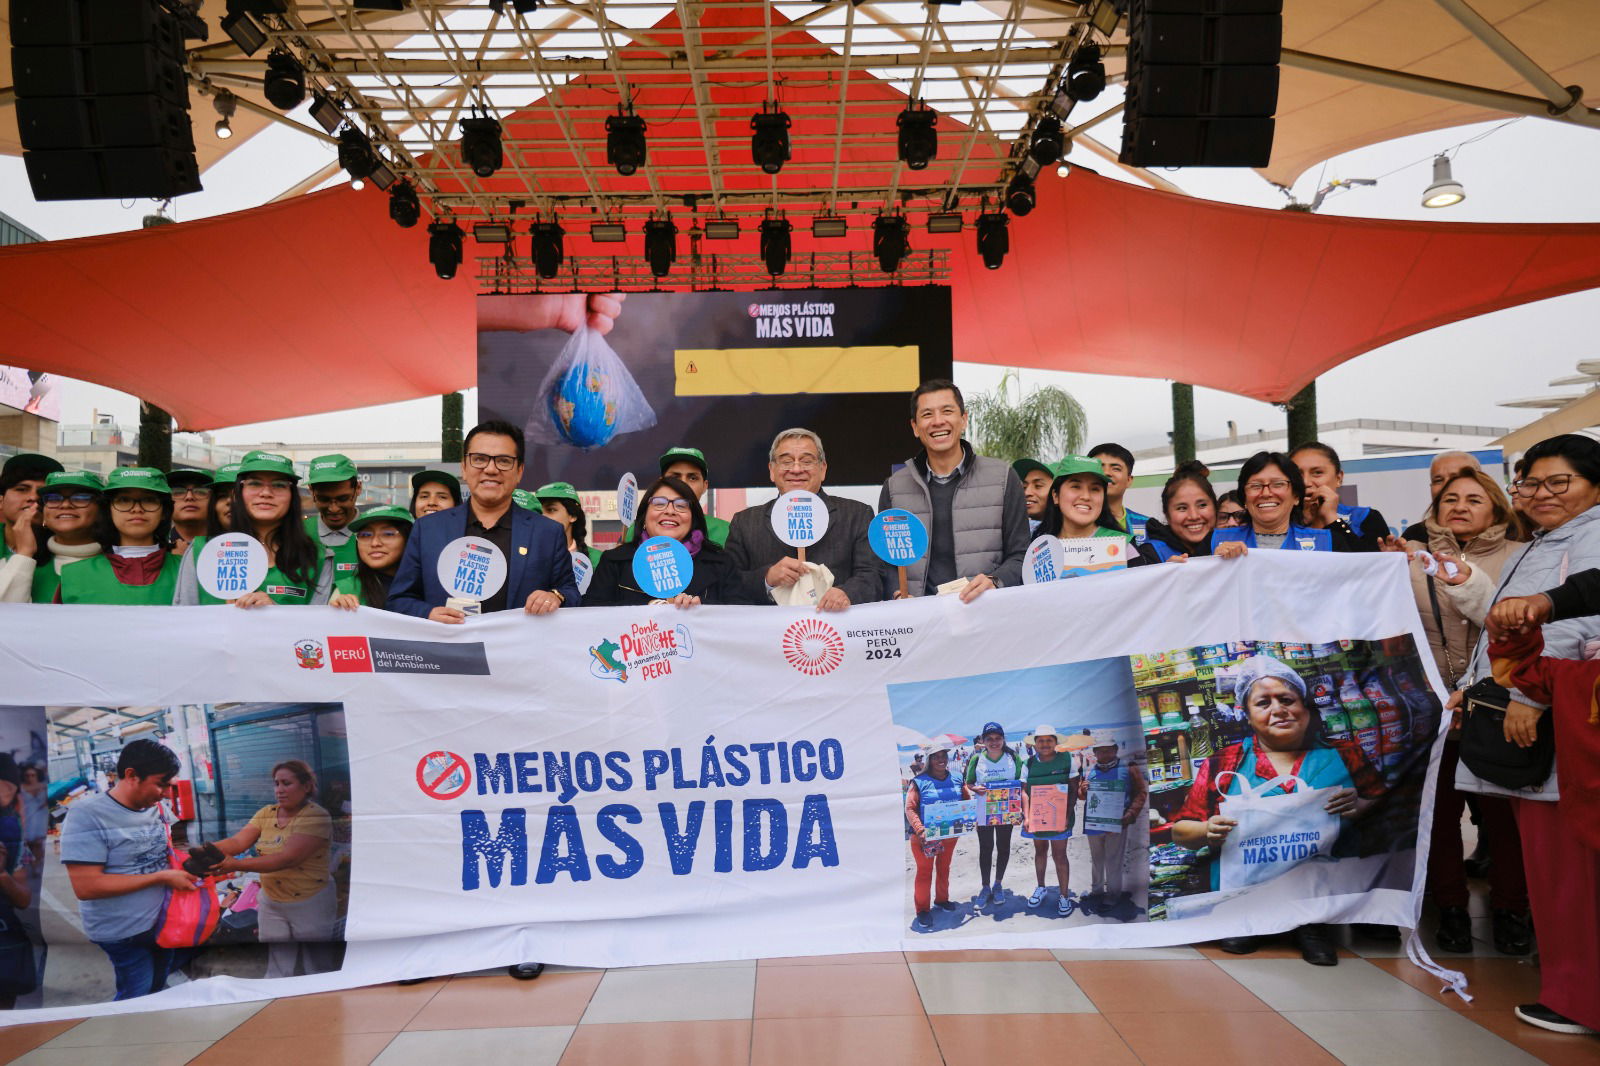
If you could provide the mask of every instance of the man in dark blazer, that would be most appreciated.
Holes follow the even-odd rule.
[[[828,468],[821,439],[809,429],[794,428],[780,431],[769,450],[769,476],[780,494],[802,490],[817,494],[826,504],[830,521],[822,540],[806,548],[806,560],[828,567],[835,582],[817,604],[820,610],[839,611],[853,604],[883,599],[883,569],[868,544],[868,527],[875,513],[863,502],[827,495],[821,488]],[[743,509],[732,520],[725,549],[739,571],[750,603],[772,603],[772,589],[793,585],[807,570],[791,547],[780,541],[770,526],[774,501]]]
[[[466,620],[463,611],[445,605],[448,596],[437,575],[437,561],[445,546],[466,535],[481,538],[498,547],[507,559],[507,579],[501,590],[481,603],[483,613],[520,608],[531,614],[547,614],[561,607],[576,606],[580,600],[562,526],[540,514],[514,505],[512,494],[522,477],[525,448],[523,431],[507,422],[489,421],[474,427],[465,440],[462,468],[470,497],[462,505],[422,516],[415,524],[388,594],[387,609],[454,625]]]

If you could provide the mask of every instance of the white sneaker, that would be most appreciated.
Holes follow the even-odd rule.
[[[1047,896],[1047,890],[1044,886],[1040,886],[1035,889],[1026,902],[1026,905],[1031,908],[1037,908]]]

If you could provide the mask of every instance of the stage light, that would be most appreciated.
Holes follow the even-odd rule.
[[[1056,175],[1060,178],[1064,178],[1068,176],[1071,170],[1071,166],[1067,163],[1063,161],[1056,167]]]
[[[1006,191],[1005,204],[1013,214],[1019,217],[1027,215],[1035,208],[1036,198],[1033,180],[1020,173],[1013,178]]]
[[[792,253],[792,225],[786,217],[765,218],[760,225],[760,252],[769,274],[776,276],[784,273]]]
[[[306,92],[305,73],[303,67],[287,50],[276,48],[268,55],[263,85],[263,91],[267,100],[278,110],[287,112],[292,110],[304,101]]]
[[[429,258],[439,278],[445,280],[453,279],[462,260],[464,231],[453,221],[431,223],[429,227]]]
[[[931,160],[937,156],[936,113],[930,109],[913,107],[902,111],[897,118],[898,134],[898,158],[913,170],[925,169]]]
[[[510,243],[512,236],[510,224],[488,222],[490,223],[476,223],[473,228],[474,240],[478,243],[492,243],[505,244]]]
[[[625,112],[619,104],[618,114],[607,117],[605,125],[607,133],[607,162],[615,167],[621,176],[630,176],[646,163],[647,149],[645,134],[647,127],[645,120],[631,112],[631,108]]]
[[[626,230],[623,223],[593,223],[591,227],[590,235],[592,241],[600,243],[619,243],[626,240]]]
[[[963,227],[963,215],[959,212],[940,212],[931,214],[927,217],[927,229],[930,234],[944,234],[959,233]]]
[[[343,122],[343,117],[337,105],[328,97],[319,93],[313,93],[309,114],[327,133],[333,134]]]
[[[1063,154],[1063,134],[1060,120],[1052,115],[1045,115],[1037,123],[1029,149],[1030,155],[1041,167],[1056,162]]]
[[[379,157],[370,177],[371,182],[380,190],[385,191],[389,190],[396,180],[396,176],[392,169]]]
[[[1440,154],[1433,160],[1433,182],[1425,190],[1421,203],[1426,208],[1440,208],[1452,206],[1464,200],[1465,194],[1463,186],[1453,178],[1450,159],[1446,154]]]
[[[537,274],[544,279],[554,278],[558,273],[564,260],[563,229],[557,222],[535,222],[531,229],[531,244],[532,256]]]
[[[419,200],[415,187],[407,180],[402,180],[390,189],[389,217],[401,228],[412,228],[419,222],[421,210]]]
[[[717,240],[723,240],[736,239],[740,233],[740,229],[738,221],[732,218],[716,218],[707,220],[704,225],[704,235],[706,239]]]
[[[544,0],[509,0],[511,8],[517,13],[525,15],[533,13],[539,9]],[[490,0],[490,6],[496,13],[502,13],[508,0]]]
[[[1104,91],[1106,84],[1106,74],[1099,47],[1094,44],[1083,44],[1075,51],[1069,61],[1066,77],[1066,92],[1073,101],[1084,102],[1091,101]]]
[[[815,216],[813,220],[812,233],[815,238],[836,238],[846,236],[848,228],[846,218],[838,216]]]
[[[909,235],[910,227],[909,222],[903,215],[880,216],[874,221],[873,250],[879,261],[881,269],[888,274],[898,270],[904,257],[910,252]]]
[[[363,188],[365,179],[369,177],[378,164],[372,145],[365,135],[353,127],[347,127],[339,135],[338,159],[340,166],[350,175],[352,187]]]
[[[994,270],[1000,267],[1009,249],[1008,217],[1004,212],[982,213],[977,220],[977,249],[987,269]]]
[[[492,117],[474,117],[460,120],[461,133],[460,148],[464,163],[480,178],[490,177],[503,165],[502,128],[500,123]]]
[[[750,124],[753,131],[751,145],[753,162],[766,174],[778,174],[790,157],[790,116],[775,107],[769,113],[764,103],[762,113],[752,116]]]
[[[252,57],[266,42],[267,38],[265,33],[250,15],[240,11],[226,15],[221,21],[220,26],[245,56]]]
[[[214,107],[219,116],[214,128],[215,135],[221,141],[232,137],[231,119],[235,112],[237,105],[237,98],[231,91],[220,89],[213,94],[212,101]]]
[[[667,276],[676,258],[676,246],[677,226],[669,219],[650,219],[644,223],[644,243],[645,257],[654,276],[658,278]]]

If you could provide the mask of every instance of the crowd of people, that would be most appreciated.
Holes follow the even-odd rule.
[[[1570,434],[1543,441],[1519,460],[1509,498],[1469,454],[1445,453],[1434,461],[1425,521],[1396,535],[1377,511],[1340,501],[1344,472],[1337,452],[1320,442],[1251,456],[1239,469],[1237,491],[1217,495],[1202,464],[1182,464],[1162,488],[1160,516],[1140,515],[1125,504],[1135,457],[1115,442],[1051,463],[1027,458],[1011,464],[977,454],[965,438],[967,407],[954,382],[934,379],[912,393],[909,415],[918,450],[883,483],[878,509],[903,508],[923,520],[931,546],[907,571],[903,593],[866,543],[870,506],[826,493],[827,457],[819,435],[801,427],[778,432],[769,452],[769,476],[780,493],[803,489],[820,495],[830,512],[827,532],[802,561],[770,531],[771,501],[748,508],[726,522],[707,516],[700,500],[710,483],[708,459],[692,446],[669,449],[620,545],[601,553],[588,543],[586,520],[572,485],[557,483],[522,493],[526,446],[520,428],[501,422],[480,423],[465,438],[461,475],[433,469],[414,476],[411,508],[359,509],[360,473],[343,455],[318,457],[303,480],[316,514],[304,514],[299,473],[286,457],[259,451],[213,473],[124,468],[102,477],[29,454],[9,459],[0,478],[0,602],[217,604],[197,581],[196,558],[208,539],[226,531],[251,533],[265,547],[270,570],[263,586],[230,602],[238,606],[325,604],[382,608],[450,625],[466,620],[437,577],[436,559],[445,545],[468,534],[492,542],[510,562],[507,581],[477,608],[544,614],[580,605],[644,604],[655,598],[633,577],[633,555],[652,536],[680,540],[695,564],[689,586],[669,601],[677,605],[795,603],[794,589],[805,583],[826,612],[893,597],[953,593],[963,602],[1021,582],[1025,554],[1034,535],[1122,538],[1135,566],[1268,549],[1331,552],[1401,551],[1410,554],[1418,607],[1441,676],[1455,691],[1493,676],[1491,639],[1510,636],[1509,622],[1496,630],[1497,600],[1523,604],[1519,625],[1542,621],[1544,655],[1580,659],[1600,632],[1600,601],[1582,597],[1529,599],[1600,563],[1600,442]],[[1528,953],[1539,928],[1546,978],[1541,1002],[1518,1009],[1524,1021],[1565,1032],[1600,1027],[1600,852],[1565,827],[1582,819],[1576,803],[1600,772],[1589,748],[1558,731],[1562,786],[1533,798],[1457,790],[1451,769],[1458,751],[1447,743],[1431,852],[1429,886],[1438,909],[1437,944],[1446,951],[1471,948],[1459,812],[1472,805],[1490,872],[1494,943],[1507,954]],[[1539,720],[1563,689],[1530,683],[1513,693],[1504,721],[1507,741],[1532,744]],[[1269,670],[1244,696],[1281,709],[1305,694]],[[927,766],[933,796],[983,786],[950,766]],[[1329,929],[1307,926],[1296,932],[1307,960],[1328,962],[1334,953]],[[1198,840],[1226,833],[1213,812],[1196,809],[1177,835]],[[1049,838],[1034,842],[1039,884],[1057,850]],[[1267,745],[1252,770],[1267,780],[1282,772]],[[585,594],[574,579],[575,552],[594,567]],[[1233,938],[1227,950],[1253,951],[1255,938]],[[940,855],[936,849],[917,860],[936,875]],[[1361,781],[1352,777],[1348,807],[1361,803]],[[1549,621],[1551,601],[1565,605],[1560,620]],[[997,838],[983,854],[1005,854]]]

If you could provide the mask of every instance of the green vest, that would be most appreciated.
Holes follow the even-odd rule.
[[[1047,763],[1035,755],[1029,756],[1026,765],[1029,785],[1066,784],[1074,775],[1074,759],[1071,753],[1058,751],[1056,756]]]
[[[120,581],[110,560],[104,554],[70,564],[63,568],[60,577],[61,602],[71,604],[145,605],[172,605],[180,564],[178,558],[167,552],[160,573],[152,584],[143,586],[127,585]]]
[[[319,516],[311,516],[304,519],[304,525],[308,534],[317,545],[321,554],[333,558],[335,585],[339,591],[355,591],[344,587],[340,583],[340,579],[347,576],[351,582],[355,581],[358,570],[359,560],[356,537],[352,535],[348,537],[344,544],[336,547],[329,547],[321,541],[319,533]]]
[[[13,554],[8,544],[2,531],[0,531],[0,562]]]
[[[31,603],[54,603],[55,594],[60,582],[53,560],[36,565],[32,581]]]
[[[282,605],[309,605],[316,590],[316,578],[309,585],[294,582],[276,566],[272,566],[269,570],[260,591],[265,591],[273,602]],[[218,605],[228,602],[212,596],[201,585],[198,589],[198,602],[203,605]],[[193,543],[191,550],[197,561],[199,553],[209,538],[199,536]]]

